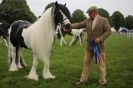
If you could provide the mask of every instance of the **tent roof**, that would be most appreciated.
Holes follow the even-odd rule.
[[[128,32],[128,29],[123,27],[119,27],[121,28],[117,31],[120,32]]]

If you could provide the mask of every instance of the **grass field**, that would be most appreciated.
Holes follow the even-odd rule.
[[[30,69],[32,65],[32,54],[30,50],[25,50],[24,55],[26,62],[29,66],[26,68],[21,69],[17,72],[10,72],[8,71],[9,67],[7,61],[7,49],[2,40],[0,38],[0,88],[76,88],[75,84],[74,86],[76,80],[79,80],[82,70],[82,64],[84,52],[84,47],[81,47],[78,42],[73,46],[66,46],[60,47],[59,45],[59,41],[57,40],[54,45],[50,59],[50,72],[57,77],[53,80],[44,80],[42,77],[43,62],[39,62],[39,64],[37,68],[37,72],[39,76],[39,80],[38,82],[26,79],[25,76],[29,74]],[[105,88],[133,88],[133,41],[133,37],[128,38],[124,36],[110,36],[106,42],[107,48],[106,56],[107,58],[107,79],[108,83]],[[97,88],[99,78],[97,70],[97,66],[93,58],[91,72],[87,83],[83,85],[80,86],[80,88]],[[70,42],[70,37],[67,37],[66,40]],[[84,39],[84,46],[86,42],[86,39]]]

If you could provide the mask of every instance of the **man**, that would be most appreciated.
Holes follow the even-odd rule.
[[[108,19],[105,18],[100,16],[99,14],[98,16],[98,8],[95,6],[90,7],[87,11],[87,12],[90,18],[88,18],[84,21],[79,23],[76,23],[71,25],[71,29],[75,29],[86,28],[87,32],[87,42],[88,40],[87,45],[85,51],[84,59],[83,64],[83,70],[81,76],[80,81],[75,84],[77,85],[81,84],[87,81],[90,71],[91,61],[94,55],[93,51],[92,50],[92,44],[91,46],[90,41],[93,40],[97,45],[98,43],[99,51],[99,60],[98,67],[100,79],[99,80],[99,84],[102,86],[106,84],[107,83],[106,78],[106,73],[105,56],[105,47],[104,40],[111,34],[110,25]]]

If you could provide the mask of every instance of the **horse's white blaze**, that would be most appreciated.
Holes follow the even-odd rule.
[[[70,20],[69,20],[65,14],[61,11],[60,11],[63,16],[63,22],[66,26],[66,24],[71,24]]]
[[[66,19],[62,22],[66,25],[67,24],[70,24],[70,20],[69,19]]]

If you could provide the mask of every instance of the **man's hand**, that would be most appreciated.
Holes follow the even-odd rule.
[[[65,25],[64,32],[71,32],[70,24],[66,24],[68,25]]]
[[[66,24],[65,27],[65,29],[70,29],[71,25],[70,24]]]
[[[95,40],[95,43],[99,44],[101,42],[100,38],[95,38],[94,42]]]

